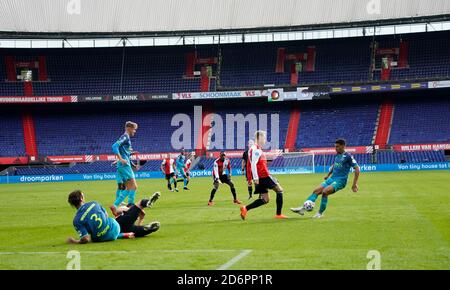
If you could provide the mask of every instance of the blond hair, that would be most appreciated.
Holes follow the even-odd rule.
[[[266,131],[259,130],[255,132],[255,140],[256,140],[260,139],[258,138],[262,136],[266,137],[267,135]]]
[[[128,128],[132,128],[137,129],[138,127],[137,123],[131,121],[127,121],[125,124],[125,127]]]

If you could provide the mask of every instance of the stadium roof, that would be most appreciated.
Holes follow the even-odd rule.
[[[446,20],[450,19],[450,0],[320,0],[156,0],[19,0],[1,0],[0,5],[0,36],[28,37],[31,35],[56,36],[105,35],[159,35],[164,34],[181,35],[191,33],[210,33],[238,31],[269,31],[307,27],[347,25],[361,23],[381,23],[390,20],[399,23],[441,19]]]

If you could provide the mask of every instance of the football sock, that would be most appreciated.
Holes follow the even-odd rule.
[[[317,200],[318,196],[318,194],[312,193],[308,198],[307,200],[309,200],[313,202],[315,202]]]
[[[281,193],[276,193],[276,213],[277,215],[281,215],[283,203],[283,192],[279,192]]]
[[[234,200],[238,199],[237,198],[236,194],[236,190],[233,186],[231,189],[231,192],[233,196]]]
[[[248,186],[248,190],[249,196],[252,196],[252,186]]]
[[[175,178],[173,184],[174,182],[174,187],[176,190],[177,186],[177,181]]]
[[[185,178],[184,181],[184,187],[186,187],[188,183],[187,178]]]
[[[170,182],[169,180],[167,186],[169,190],[172,190],[172,187]]]
[[[217,190],[213,188],[211,191],[210,197],[209,201],[212,202],[214,198],[215,194]]]
[[[253,202],[245,207],[247,208],[245,209],[249,210],[259,207],[267,203],[262,199],[260,198],[258,199],[257,199]]]
[[[327,206],[328,198],[327,196],[322,196],[321,201],[319,212],[321,214],[325,211]]]
[[[135,203],[135,199],[136,191],[134,190],[129,190],[128,193],[128,204],[133,204]]]
[[[121,189],[117,189],[116,192],[116,199],[118,199],[122,190]]]
[[[117,197],[114,203],[114,206],[117,208],[125,199],[128,195],[128,191],[126,190],[122,190],[120,193],[118,199]]]

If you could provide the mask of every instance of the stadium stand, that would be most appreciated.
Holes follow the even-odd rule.
[[[314,71],[306,71],[304,63],[298,73],[298,85],[336,84],[345,83],[361,83],[380,80],[381,75],[379,70],[370,73],[372,64],[371,37],[354,38],[281,42],[268,43],[228,44],[220,46],[220,55],[218,46],[205,45],[200,48],[192,46],[150,47],[59,49],[16,49],[12,54],[10,50],[0,50],[0,95],[24,95],[23,84],[19,82],[6,81],[6,56],[12,56],[16,62],[35,61],[41,56],[45,57],[46,69],[46,81],[33,81],[33,94],[38,96],[47,95],[100,95],[140,93],[167,93],[201,91],[201,76],[186,76],[187,55],[194,52],[198,59],[216,57],[219,63],[211,65],[212,70],[208,90],[246,88],[260,88],[267,83],[282,86],[291,86],[291,61],[286,59],[284,72],[276,72],[278,48],[284,48],[286,55],[304,54],[312,46],[315,50]],[[388,81],[439,79],[450,77],[450,55],[449,32],[436,32],[396,36],[382,36],[374,38],[380,47],[398,49],[400,41],[408,43],[404,68],[392,68]],[[194,65],[195,71],[201,71],[201,65]],[[124,63],[122,77],[122,58]]]
[[[367,145],[371,144],[373,136],[379,106],[377,103],[357,104],[343,104],[331,103],[329,104],[302,106],[297,144],[297,148],[320,147],[331,147],[330,140],[334,140],[338,138],[343,138],[347,139],[350,146]]]
[[[450,101],[445,99],[438,101],[410,102],[398,102],[395,106],[394,116],[389,143],[394,144],[421,143],[432,142],[445,142],[450,141]]]
[[[179,113],[184,113],[192,117],[193,110],[180,110],[162,111],[155,109],[150,109],[143,111],[138,110],[95,112],[97,111],[81,112],[64,112],[64,119],[59,112],[37,112],[35,115],[35,122],[38,150],[39,154],[44,156],[53,155],[103,154],[112,154],[111,146],[123,133],[123,127],[126,121],[132,120],[140,125],[136,138],[132,138],[132,143],[135,148],[139,148],[139,152],[166,152],[175,150],[171,147],[170,139],[174,129],[171,125],[171,119],[174,114]],[[116,128],[116,130],[104,130],[105,125],[108,128]]]
[[[0,118],[0,145],[1,143],[0,157],[8,157],[25,156],[25,151],[24,138],[22,126],[22,120],[20,115],[3,112]]]

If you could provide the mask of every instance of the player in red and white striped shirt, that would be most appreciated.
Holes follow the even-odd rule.
[[[220,157],[214,161],[213,174],[214,181],[213,184],[213,188],[210,194],[210,198],[208,202],[208,206],[212,206],[214,204],[213,201],[216,192],[219,187],[219,185],[223,183],[227,184],[230,188],[231,192],[233,196],[233,202],[236,204],[241,204],[241,202],[237,199],[235,186],[231,179],[231,164],[224,151],[220,151]]]
[[[260,198],[256,200],[252,203],[246,206],[241,206],[241,219],[246,219],[247,211],[263,205],[269,202],[269,195],[268,190],[271,189],[276,192],[276,213],[275,218],[280,219],[284,219],[288,217],[282,214],[283,198],[283,190],[278,181],[270,175],[267,164],[267,160],[262,149],[266,142],[266,131],[257,131],[255,134],[255,140],[256,144],[252,146],[249,152],[249,162],[247,162],[247,174],[249,181],[252,180],[255,185],[255,194],[260,194]]]
[[[176,166],[175,162],[173,158],[164,158],[161,164],[161,171],[165,174],[165,178],[167,181],[167,186],[170,191],[173,191],[171,184],[172,183],[174,183],[174,187],[176,192],[178,192],[177,184],[177,180],[175,174]]]

